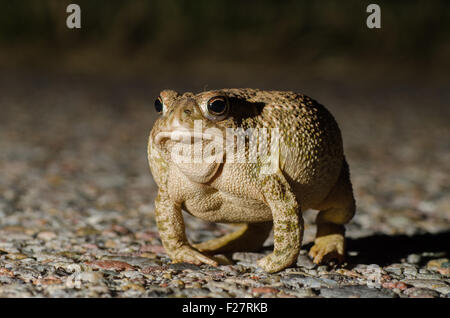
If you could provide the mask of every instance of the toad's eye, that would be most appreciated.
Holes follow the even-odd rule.
[[[221,116],[225,115],[228,110],[228,104],[227,100],[223,97],[214,97],[209,100],[207,104],[207,108],[209,113],[214,116]]]
[[[163,105],[162,101],[160,97],[159,97],[155,100],[154,104],[156,112],[157,112],[161,114],[163,111]]]

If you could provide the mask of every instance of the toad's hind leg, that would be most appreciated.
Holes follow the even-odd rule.
[[[340,175],[337,182],[325,200],[318,208],[320,211],[316,219],[317,229],[316,237],[314,244],[309,253],[315,263],[325,263],[333,259],[340,263],[344,262],[345,254],[345,229],[344,224],[348,223],[352,218],[355,212],[355,203],[353,195],[352,186],[350,180],[348,163],[344,160]]]
[[[226,253],[236,251],[256,251],[260,249],[270,233],[272,226],[272,222],[263,222],[257,223],[244,224],[237,230],[224,236],[206,241],[198,244],[194,244],[195,248],[202,252],[209,253]]]

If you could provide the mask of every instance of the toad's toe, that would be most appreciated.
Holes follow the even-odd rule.
[[[344,241],[344,237],[339,234],[333,234],[317,238],[316,238],[314,246],[310,250],[309,255],[313,258],[313,262],[317,264],[321,264],[330,262],[331,260],[335,260],[339,263],[343,262],[345,258]]]

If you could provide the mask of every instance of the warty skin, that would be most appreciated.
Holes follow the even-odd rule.
[[[296,261],[301,247],[304,226],[301,212],[310,209],[318,210],[316,239],[309,253],[315,263],[323,263],[334,259],[342,263],[345,255],[344,225],[350,221],[356,211],[348,165],[343,152],[341,133],[335,120],[325,107],[307,96],[293,92],[265,91],[254,89],[220,89],[196,94],[188,93],[180,94],[172,90],[165,90],[160,93],[159,100],[161,112],[151,131],[148,144],[148,158],[151,171],[159,189],[155,204],[156,220],[163,245],[173,262],[185,262],[218,266],[213,254],[237,251],[255,251],[260,249],[273,227],[274,235],[274,251],[257,262],[266,272],[276,272],[284,269]],[[261,173],[261,164],[248,162],[227,162],[227,153],[223,154],[223,163],[177,163],[171,160],[170,153],[174,143],[168,137],[173,132],[184,128],[192,132],[196,119],[201,121],[203,129],[215,128],[225,133],[226,128],[279,128],[279,164],[271,174]],[[219,238],[193,245],[188,242],[183,221],[182,210],[206,221],[242,224],[238,230]],[[226,104],[226,111],[219,115],[209,110],[208,105],[217,100]]]

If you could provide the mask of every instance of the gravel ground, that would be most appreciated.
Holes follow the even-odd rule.
[[[272,243],[270,237],[260,253],[237,253],[220,256],[227,265],[217,267],[171,264],[162,247],[154,220],[154,200],[156,189],[146,162],[146,140],[154,118],[153,99],[160,87],[148,88],[134,82],[101,84],[94,80],[83,80],[63,77],[45,78],[36,76],[14,77],[1,76],[0,85],[0,297],[445,297],[450,297],[450,150],[449,99],[448,86],[388,85],[370,90],[347,85],[309,83],[303,91],[325,104],[335,115],[342,129],[357,202],[357,214],[347,229],[349,258],[344,266],[315,266],[306,255],[314,236],[314,211],[307,211],[304,247],[296,265],[277,274],[266,274],[255,266],[255,260],[270,252]],[[187,235],[196,242],[218,236],[230,230],[230,226],[207,223],[186,215]]]

